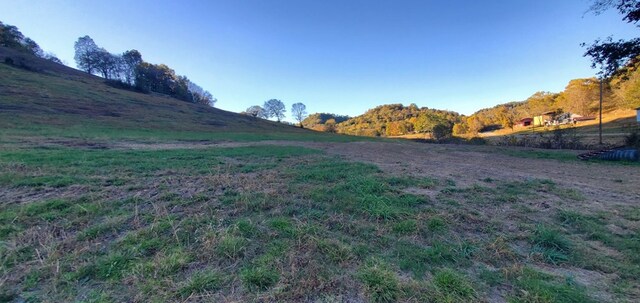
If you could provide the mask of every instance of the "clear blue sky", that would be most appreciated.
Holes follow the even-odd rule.
[[[637,35],[637,28],[623,22],[614,10],[599,16],[586,12],[591,2],[586,0],[402,1],[295,0],[163,1],[76,1],[0,0],[0,21],[20,27],[22,32],[73,67],[73,45],[79,36],[90,35],[100,46],[117,53],[130,49],[138,49],[146,61],[166,64],[211,92],[219,101],[216,107],[237,112],[271,98],[282,99],[289,110],[291,103],[304,102],[308,111],[358,115],[378,104],[399,103],[453,110],[466,114],[500,103],[525,99],[536,91],[561,91],[570,79],[596,75],[579,44],[600,37],[628,38]]]

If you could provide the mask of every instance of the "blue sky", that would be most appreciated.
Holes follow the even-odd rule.
[[[613,11],[597,16],[586,12],[591,2],[587,0],[523,1],[519,0],[471,1],[346,1],[275,0],[183,1],[76,1],[0,0],[0,21],[17,26],[24,33],[73,67],[73,45],[79,36],[89,35],[101,46],[112,52],[119,53],[129,49],[138,49],[146,61],[166,64],[211,92],[219,101],[216,107],[238,112],[272,98],[281,99],[289,107],[294,102],[304,102],[309,112],[328,112],[355,116],[380,104],[401,103],[456,111],[466,114],[500,103],[525,99],[537,91],[561,91],[570,79],[595,75],[580,43],[590,42],[599,37],[629,38],[637,35],[637,28],[626,23]]]

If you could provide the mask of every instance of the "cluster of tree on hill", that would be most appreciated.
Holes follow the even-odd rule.
[[[562,93],[538,92],[522,102],[513,102],[478,111],[455,125],[453,130],[455,134],[474,134],[486,129],[496,127],[512,128],[520,119],[533,117],[545,112],[559,112],[572,113],[585,116],[595,115],[599,111],[600,86],[602,82],[603,111],[610,111],[614,109],[632,109],[640,107],[640,38],[615,41],[611,37],[604,39],[598,39],[592,45],[582,44],[587,49],[584,55],[591,58],[593,68],[599,68],[600,79],[592,78],[571,80]],[[596,14],[600,14],[612,7],[623,16],[622,20],[640,27],[640,0],[594,0],[590,10]]]
[[[120,84],[125,87],[130,87],[146,93],[153,92],[165,94],[184,101],[213,106],[217,100],[210,93],[191,81],[185,76],[177,75],[174,70],[163,64],[153,64],[144,61],[139,51],[135,50],[128,50],[121,54],[114,54],[97,45],[91,37],[85,36],[79,38],[75,43],[75,58],[78,68],[91,74],[99,75],[108,80]]]
[[[41,58],[62,64],[61,60],[59,59],[52,53],[43,51],[39,45],[32,39],[23,35],[16,26],[5,24],[0,21],[0,46],[6,47]]]
[[[546,112],[558,112],[570,113],[588,117],[596,115],[599,110],[600,88],[600,80],[596,78],[571,79],[564,91],[558,93],[544,92],[537,92],[524,101],[502,104],[486,109],[482,109],[467,117],[463,117],[460,122],[455,124],[453,130],[454,134],[476,134],[483,131],[500,128],[513,128],[520,121],[525,118],[532,118]],[[624,70],[612,77],[603,79],[603,111],[606,112],[618,109],[634,109],[640,106],[640,60],[632,60],[629,65],[625,66]]]
[[[349,119],[351,117],[344,115],[339,115],[327,113],[316,113],[310,115],[305,119],[301,122],[303,127],[317,131],[330,132],[336,133],[336,125]]]
[[[351,118],[344,116],[337,116],[329,114],[313,114],[306,122],[311,128],[322,131],[336,132],[346,134],[366,136],[396,136],[419,133],[431,133],[434,138],[445,138],[451,134],[454,123],[459,122],[461,116],[457,113],[450,111],[430,109],[425,107],[419,108],[414,104],[407,106],[400,104],[389,104],[379,106],[369,110],[362,115]]]
[[[255,105],[251,106],[241,113],[247,115],[258,118],[266,119],[275,118],[279,122],[286,117],[285,115],[286,109],[284,104],[281,100],[277,99],[271,99],[264,102],[263,106]],[[303,121],[307,115],[306,106],[302,103],[298,102],[293,104],[292,103],[291,111],[293,118],[299,123],[300,127],[303,127]]]

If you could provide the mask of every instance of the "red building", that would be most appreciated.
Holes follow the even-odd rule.
[[[531,126],[533,122],[533,118],[523,118],[515,125],[519,127],[524,127]]]

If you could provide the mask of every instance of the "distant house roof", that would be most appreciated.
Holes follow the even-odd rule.
[[[530,118],[526,117],[528,118],[523,118],[519,121],[525,122],[526,121],[532,121],[533,119],[534,118]]]

